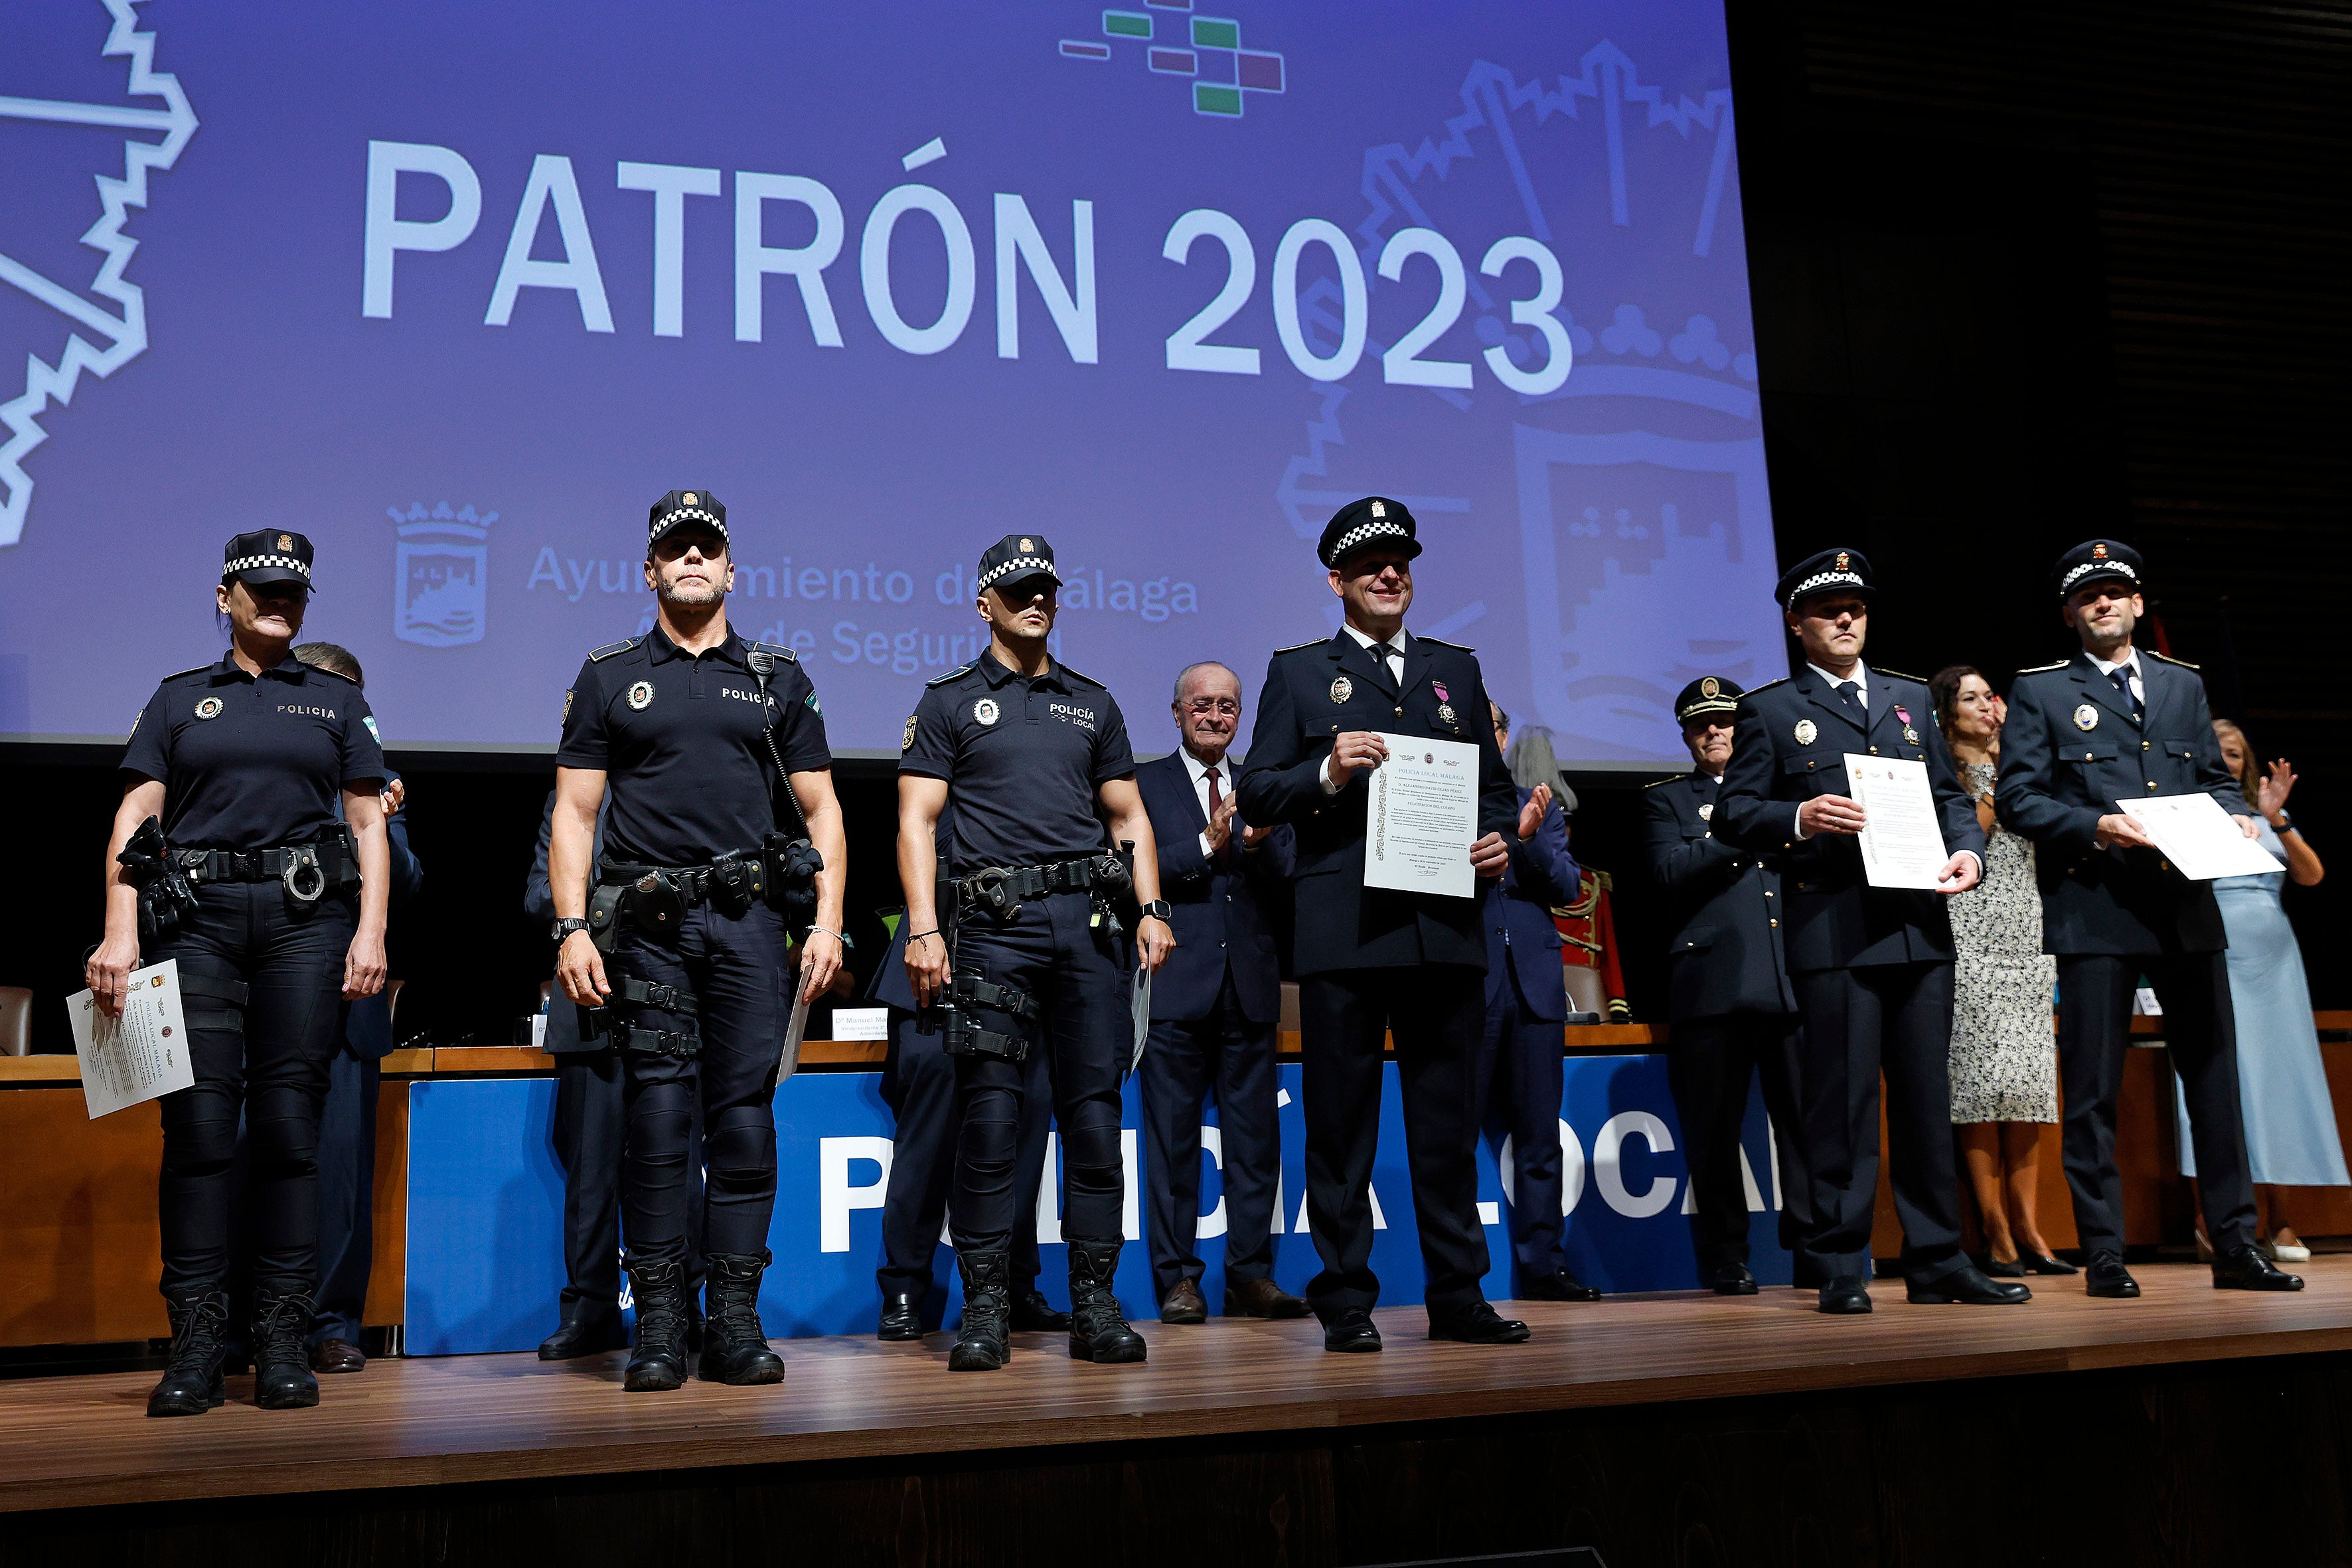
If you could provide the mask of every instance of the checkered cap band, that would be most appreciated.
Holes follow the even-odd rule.
[[[307,580],[310,574],[310,567],[293,555],[278,553],[268,553],[231,559],[223,567],[224,579],[246,571],[265,568],[281,568],[293,570]]]
[[[1335,564],[1349,551],[1370,541],[1385,537],[1411,539],[1412,535],[1401,523],[1382,517],[1361,524],[1341,536],[1335,543],[1327,564]]]
[[[1792,609],[1795,604],[1807,595],[1829,587],[1846,586],[1867,590],[1868,585],[1859,574],[1851,571],[1832,571],[1817,574],[1801,581],[1790,593],[1785,607]]]
[[[719,533],[722,538],[728,537],[724,521],[715,515],[698,507],[678,508],[665,514],[653,525],[651,531],[656,535],[667,532],[686,521],[699,521],[708,523]]]
[[[2070,593],[2077,583],[2088,576],[2116,576],[2128,580],[2137,585],[2139,580],[2132,567],[2120,560],[2111,558],[2082,563],[2069,571],[2060,583],[2061,596]]]
[[[979,579],[977,586],[982,591],[1006,577],[1038,572],[1053,576],[1059,583],[1058,575],[1050,561],[1033,555],[1022,555],[1000,563]]]

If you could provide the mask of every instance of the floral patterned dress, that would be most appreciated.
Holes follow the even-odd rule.
[[[2056,1055],[2053,1018],[2055,960],[2043,952],[2042,917],[2032,843],[1998,826],[1990,834],[1983,879],[1976,889],[1950,899],[1948,909],[1957,951],[1955,1012],[1949,1048],[1951,1121],[1956,1124],[2002,1121],[2056,1122]],[[1974,763],[1965,767],[1965,784],[1974,798],[1990,795],[1996,768]]]

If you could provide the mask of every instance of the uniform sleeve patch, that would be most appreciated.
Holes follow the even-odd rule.
[[[823,710],[817,694],[812,689],[803,699],[805,706],[813,712],[822,716]]]
[[[572,708],[574,693],[573,689],[568,689],[564,694],[562,717],[567,721]]]
[[[383,743],[381,734],[376,721],[372,714],[362,716],[362,722],[380,748]]]
[[[919,715],[910,715],[906,721],[903,731],[901,749],[902,754],[911,748],[918,731],[919,722]]]

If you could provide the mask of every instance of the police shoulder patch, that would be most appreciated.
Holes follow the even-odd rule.
[[[755,642],[749,646],[755,650],[764,650],[788,662],[798,663],[796,654],[789,647],[764,642]]]
[[[587,657],[591,662],[601,661],[636,647],[640,639],[631,638],[605,645],[591,651]]]
[[[976,661],[962,666],[926,681],[926,688],[939,688],[953,682],[971,673],[976,667]]]
[[[2150,649],[2146,651],[2149,657],[2162,662],[2201,673],[2201,668],[2200,665],[2184,660]]]

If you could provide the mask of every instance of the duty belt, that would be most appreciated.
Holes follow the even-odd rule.
[[[169,850],[169,858],[192,883],[280,881],[297,901],[313,902],[322,896],[351,858],[348,847],[341,840],[330,839],[311,843],[284,846],[255,851],[183,848]]]
[[[720,868],[713,864],[673,868],[605,860],[598,868],[598,882],[604,886],[634,885],[641,891],[652,891],[645,884],[649,878],[667,884],[689,908],[709,900],[714,871]],[[747,861],[756,863],[759,850],[742,852]]]
[[[987,867],[955,880],[954,886],[960,908],[982,910],[1007,920],[1017,917],[1022,900],[1055,893],[1086,890],[1107,898],[1125,892],[1131,884],[1131,875],[1118,857],[1105,853],[1061,861],[1018,868]]]

